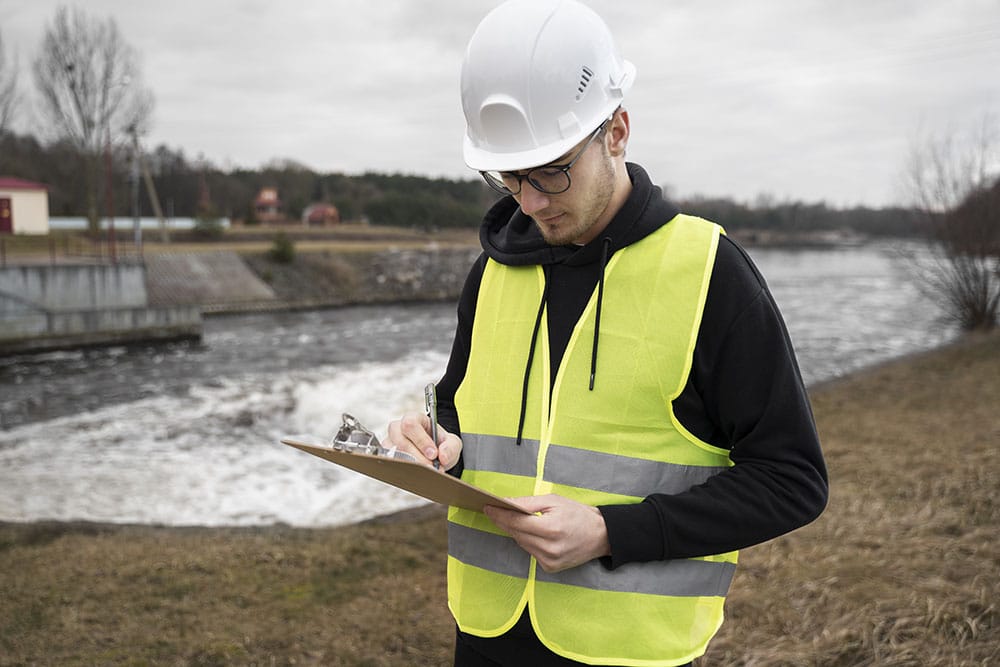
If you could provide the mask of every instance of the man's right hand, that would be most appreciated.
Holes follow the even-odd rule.
[[[380,444],[387,448],[395,447],[414,456],[419,461],[431,467],[435,458],[439,461],[441,470],[446,471],[455,466],[459,460],[463,444],[459,436],[450,433],[438,424],[438,443],[433,443],[430,420],[427,415],[418,413],[409,413],[389,424],[387,438]]]

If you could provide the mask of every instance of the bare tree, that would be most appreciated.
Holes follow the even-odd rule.
[[[59,7],[51,25],[47,25],[38,57],[34,62],[34,74],[43,109],[56,136],[68,141],[78,149],[83,157],[86,182],[88,228],[95,234],[99,227],[98,202],[102,151],[128,139],[129,131],[146,132],[151,118],[153,100],[151,92],[142,86],[137,52],[124,41],[113,18],[103,20],[91,18],[78,8]]]
[[[17,110],[19,102],[16,61],[8,60],[3,44],[2,33],[0,33],[0,136],[6,131],[11,123]]]
[[[912,254],[908,258],[922,287],[943,306],[947,314],[965,330],[990,329],[997,325],[1000,312],[1000,136],[995,120],[987,115],[974,130],[966,135],[953,132],[919,141],[911,151],[907,181],[913,201],[922,215],[930,246],[928,254]]]

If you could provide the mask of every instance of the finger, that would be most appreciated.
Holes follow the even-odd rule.
[[[506,499],[527,510],[528,514],[501,508],[490,508],[496,511],[496,524],[510,534],[516,533],[524,539],[532,537],[542,540],[558,539],[565,531],[564,519],[560,519],[561,515],[558,511],[560,507],[572,502],[557,495],[533,496]]]
[[[421,429],[412,429],[412,422],[420,422],[420,416],[415,414],[405,416],[390,423],[387,431],[387,435],[381,444],[387,448],[395,448],[414,457],[416,461],[425,465],[432,465],[431,460],[426,457],[419,442],[415,443],[411,436],[415,435],[420,442],[426,433]],[[429,435],[425,440],[430,441]]]
[[[390,422],[387,428],[386,437],[381,441],[381,445],[387,448],[395,447],[398,449],[405,449],[404,444],[404,439],[401,434],[399,420],[395,420]]]
[[[517,538],[522,535],[531,535],[536,532],[530,520],[538,518],[533,515],[526,515],[520,512],[495,506],[484,506],[484,512],[497,527],[518,539]]]
[[[500,507],[490,505],[486,505],[483,509],[484,514],[496,525],[502,529],[506,529],[509,524],[510,516],[513,512]]]
[[[461,455],[463,444],[461,438],[456,435],[447,432],[439,428],[439,436],[441,442],[438,448],[438,458],[443,470],[449,470],[456,465]]]
[[[400,421],[401,432],[427,460],[431,461],[438,457],[438,450],[437,445],[430,436],[430,423],[427,415],[411,413],[404,416]]]
[[[528,496],[512,498],[507,498],[511,503],[523,508],[530,514],[534,514],[540,512],[544,512],[550,509],[554,506],[554,501],[559,497],[550,494],[538,496]]]
[[[505,507],[500,507],[496,505],[483,505],[483,511],[493,522],[498,523],[498,522],[509,523],[512,518],[521,513],[510,510]]]
[[[402,450],[415,450],[415,448],[408,438],[403,434],[402,427],[402,419],[390,422],[387,430],[387,434],[381,443],[385,448],[395,447]]]
[[[493,506],[485,506],[484,511],[497,527],[509,535],[515,542],[520,547],[533,556],[537,558],[547,572],[550,565],[550,555],[546,539],[535,534],[530,528],[530,523],[524,520],[532,518],[517,512]]]

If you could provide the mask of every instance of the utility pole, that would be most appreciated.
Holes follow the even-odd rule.
[[[108,232],[109,254],[112,264],[117,263],[117,259],[115,243],[114,216],[113,187],[113,167],[111,147],[111,140],[110,127],[108,127],[106,135],[105,151],[106,165],[106,201],[108,221]]]
[[[133,125],[128,129],[133,138],[133,153],[135,158],[136,188],[134,196],[138,200],[138,170],[141,172],[148,196],[159,223],[162,243],[170,243],[169,230],[164,217],[154,182],[144,159],[138,138],[137,126]]]
[[[142,239],[141,220],[139,202],[139,148],[136,134],[132,125],[133,145],[131,172],[131,184],[134,242],[135,248],[137,255],[137,259],[142,258]]]

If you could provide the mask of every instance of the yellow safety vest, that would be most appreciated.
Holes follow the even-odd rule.
[[[721,228],[698,218],[679,215],[651,235],[615,253],[606,268],[595,389],[588,391],[596,301],[595,292],[574,328],[553,385],[550,381],[547,324],[541,323],[530,378],[522,445],[514,443],[520,415],[523,375],[545,277],[539,266],[512,267],[488,261],[480,285],[467,372],[455,397],[464,441],[464,480],[504,497],[555,493],[589,505],[637,503],[651,493],[678,494],[731,466],[727,451],[702,442],[683,427],[673,414],[672,402],[686,386]],[[513,627],[527,604],[534,629],[542,643],[559,655],[590,664],[679,665],[701,655],[722,622],[724,598],[736,567],[737,552],[699,558],[632,563],[608,571],[597,560],[551,575],[481,513],[453,507],[449,511],[448,600],[460,630],[482,637],[497,637]]]

